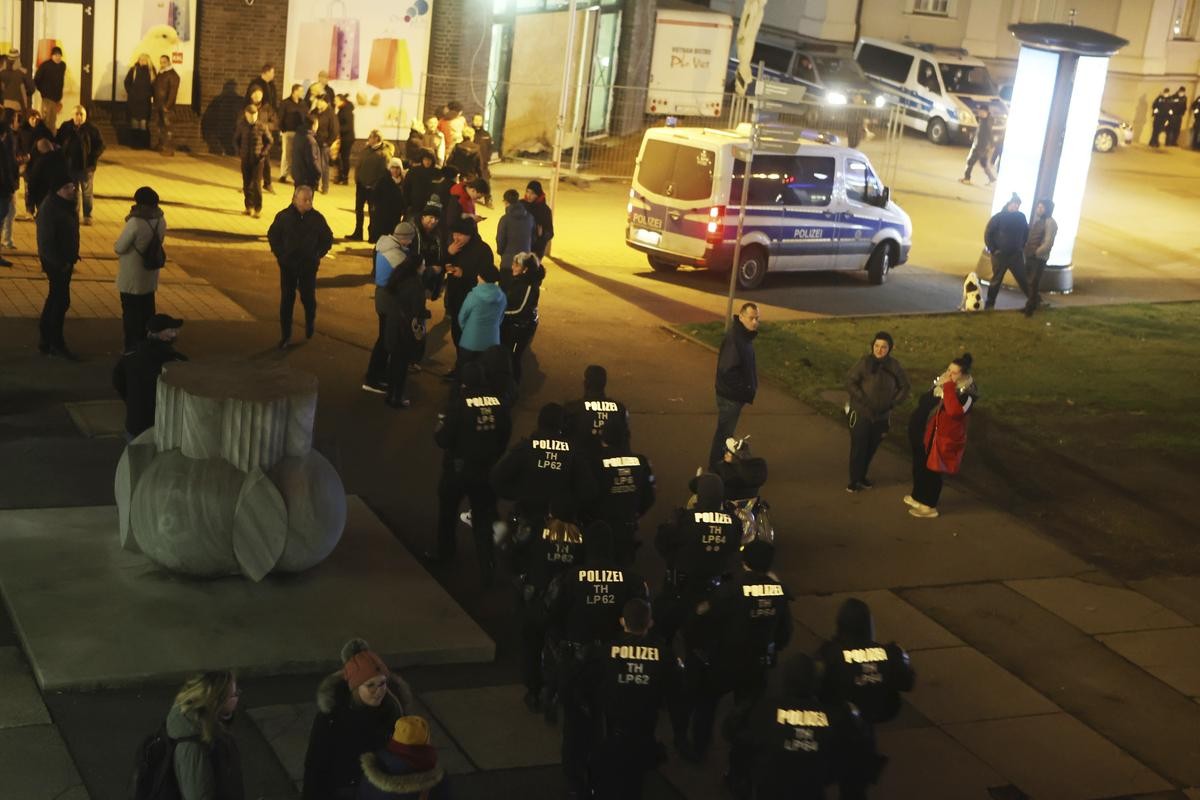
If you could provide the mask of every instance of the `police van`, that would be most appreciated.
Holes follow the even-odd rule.
[[[792,143],[772,143],[769,152],[754,152],[737,271],[737,283],[746,290],[760,287],[769,272],[865,270],[873,284],[883,284],[891,268],[906,261],[911,247],[912,224],[908,215],[893,201],[864,154],[854,149],[797,138]],[[725,271],[732,267],[745,173],[745,154],[751,139],[748,125],[732,131],[703,128],[653,128],[645,132],[628,197],[626,245],[646,254],[653,270],[670,272],[682,264]]]
[[[856,44],[855,57],[865,74],[878,88],[892,96],[903,112],[902,119],[906,126],[925,133],[934,144],[945,144],[955,140],[969,142],[978,126],[977,111],[987,106],[993,122],[993,129],[998,136],[1003,134],[1006,125],[1008,110],[983,61],[972,57],[961,48],[943,48],[921,43],[897,43],[864,37]]]

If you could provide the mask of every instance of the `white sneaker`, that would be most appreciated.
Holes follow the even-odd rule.
[[[912,516],[920,518],[935,518],[939,516],[939,513],[937,509],[929,506],[920,505],[909,509],[908,513]]]
[[[924,505],[918,502],[910,495],[905,495],[903,498],[903,502],[909,506],[914,508],[918,508]]]
[[[472,515],[471,510],[467,510],[460,514],[460,520],[465,524],[469,526],[472,525]]]

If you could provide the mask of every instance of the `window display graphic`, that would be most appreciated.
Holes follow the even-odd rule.
[[[420,119],[424,74],[427,67],[432,0],[417,0],[411,3],[384,4],[368,0],[292,0],[289,8],[286,56],[282,85],[302,84],[306,92],[321,72],[327,73],[334,93],[346,93],[355,105],[356,137],[365,138],[371,129],[379,128],[387,138],[403,140],[412,122]]]

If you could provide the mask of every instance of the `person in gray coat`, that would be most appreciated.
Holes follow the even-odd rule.
[[[886,331],[877,332],[872,341],[872,351],[861,358],[847,375],[846,384],[849,395],[847,414],[850,432],[849,482],[845,491],[854,493],[873,486],[867,475],[872,458],[890,427],[891,411],[906,400],[911,390],[911,384],[901,365],[892,355],[894,344],[893,337]]]
[[[134,204],[126,218],[125,226],[114,245],[114,250],[119,257],[119,265],[116,283],[120,296],[124,337],[123,353],[131,353],[146,335],[146,324],[156,313],[155,296],[160,270],[145,268],[145,258],[155,240],[162,241],[166,233],[166,225],[157,194],[152,188],[143,186],[134,193]]]
[[[534,228],[534,219],[520,200],[520,196],[516,190],[508,189],[503,196],[505,211],[497,225],[497,252],[500,256],[500,269],[502,274],[511,270],[512,260],[517,254],[531,251]]]
[[[213,671],[194,676],[185,683],[177,695],[166,720],[166,735],[176,742],[174,750],[174,769],[181,800],[243,800],[245,794],[239,752],[229,726],[238,705],[240,693],[236,676],[232,671]]]

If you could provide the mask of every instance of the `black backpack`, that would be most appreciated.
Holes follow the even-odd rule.
[[[134,248],[142,258],[143,266],[145,269],[153,271],[159,270],[165,266],[167,259],[165,252],[163,238],[157,235],[155,228],[147,221],[147,225],[151,228],[152,234],[151,242],[145,252]]]
[[[190,736],[173,739],[167,735],[164,724],[160,729],[144,738],[138,749],[131,786],[130,800],[180,800],[181,796],[174,767],[174,756],[176,745],[180,742],[200,740],[197,736]]]

